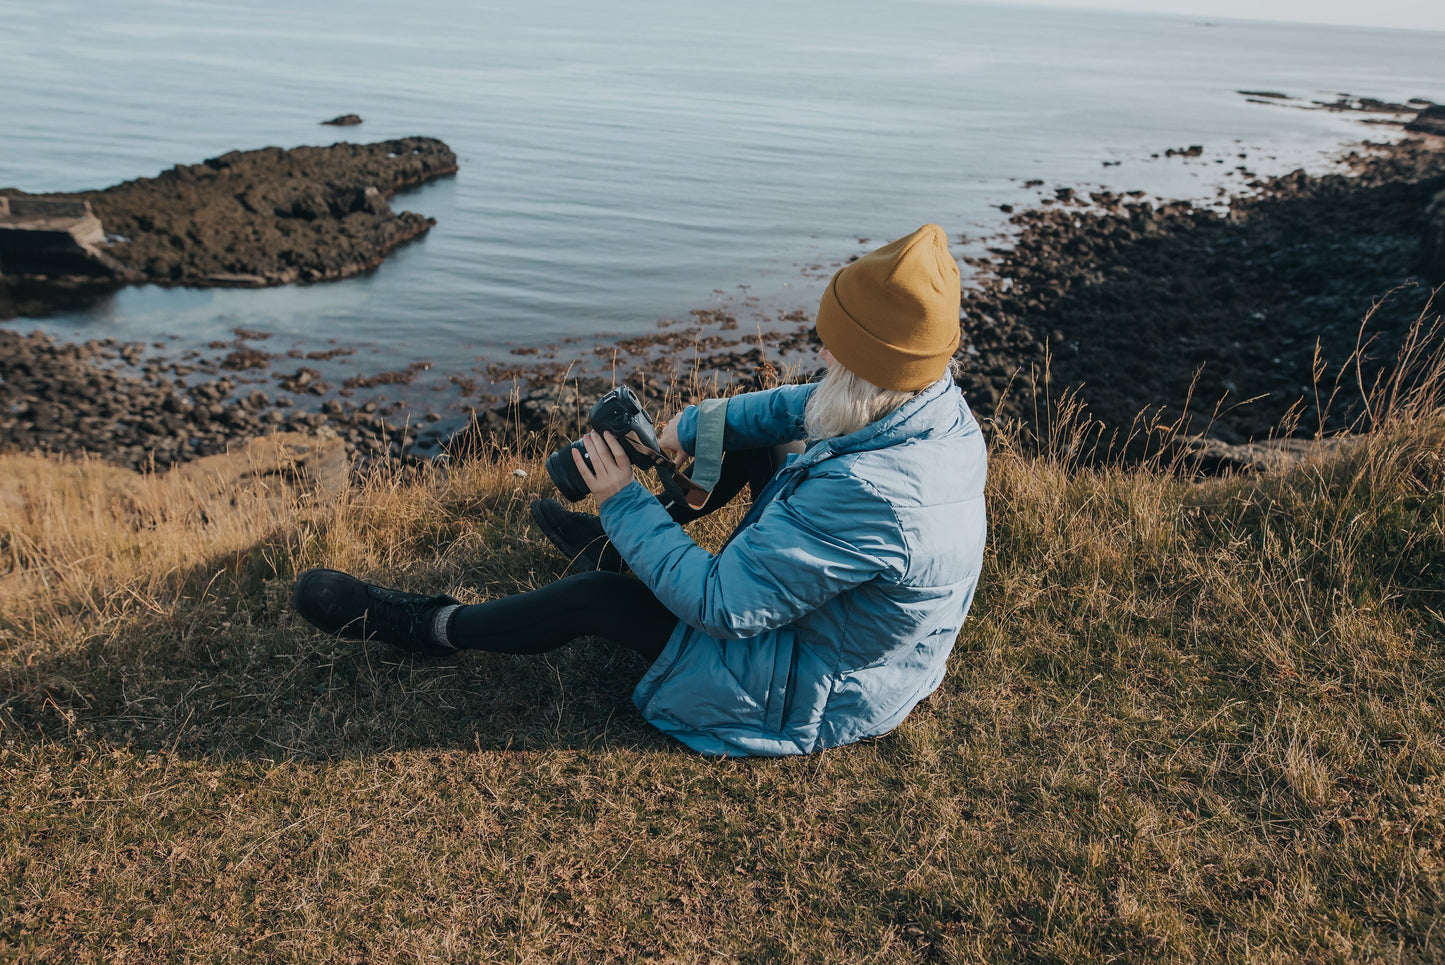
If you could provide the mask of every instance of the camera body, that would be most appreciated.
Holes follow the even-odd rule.
[[[641,468],[655,468],[661,455],[661,448],[651,419],[634,392],[626,386],[618,386],[598,399],[589,412],[589,422],[596,432],[611,432],[624,446],[632,463]],[[584,441],[578,440],[548,456],[545,463],[546,470],[562,496],[573,503],[587,496],[589,491],[573,460],[572,451],[577,449],[590,469],[592,464]]]

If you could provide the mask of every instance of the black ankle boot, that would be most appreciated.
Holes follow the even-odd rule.
[[[620,573],[623,568],[622,558],[608,538],[598,517],[588,514],[568,511],[556,499],[540,498],[530,504],[531,515],[537,527],[561,553],[572,561],[571,570],[578,572],[597,570]]]
[[[426,596],[369,584],[339,571],[328,569],[310,569],[299,575],[293,587],[292,606],[301,616],[319,629],[348,639],[381,641],[412,653],[434,656],[456,653],[456,648],[439,641],[433,632],[433,622],[437,612],[443,606],[460,604],[458,600],[448,595]]]

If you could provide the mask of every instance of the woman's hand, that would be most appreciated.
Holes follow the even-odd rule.
[[[590,469],[579,450],[572,449],[573,459],[583,480],[599,505],[628,485],[634,478],[633,467],[622,444],[610,432],[600,435],[593,430],[584,437],[585,446],[591,463]]]
[[[670,454],[674,466],[680,467],[687,457],[681,445],[676,426],[677,418],[675,417],[663,425],[659,442],[664,454]]]

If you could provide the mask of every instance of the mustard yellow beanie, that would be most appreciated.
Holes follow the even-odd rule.
[[[959,342],[960,278],[957,265],[948,249],[947,238],[940,226],[929,224],[858,259],[836,272],[822,298],[816,318],[816,330],[825,347],[844,366],[867,381],[882,388],[911,391],[924,388],[942,377]]]

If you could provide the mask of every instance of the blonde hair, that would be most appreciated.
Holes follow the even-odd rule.
[[[824,378],[813,391],[805,406],[804,425],[808,441],[813,442],[850,434],[885,416],[915,396],[917,392],[881,388],[863,379],[835,360]]]

